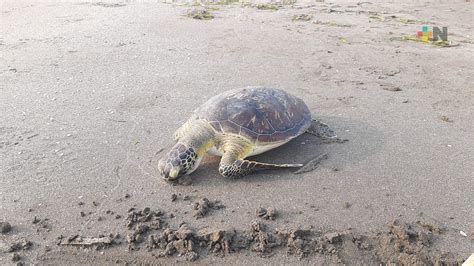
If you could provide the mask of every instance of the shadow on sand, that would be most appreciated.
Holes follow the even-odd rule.
[[[342,168],[349,164],[355,164],[378,152],[383,144],[383,134],[375,128],[365,122],[345,119],[340,117],[321,117],[321,121],[330,123],[330,125],[342,139],[348,139],[348,141],[343,143],[325,143],[320,138],[306,133],[298,137],[286,144],[273,150],[257,156],[249,157],[250,160],[264,162],[281,164],[286,163],[306,163],[324,154],[328,154],[328,158],[322,161],[320,167]],[[204,158],[200,166],[190,177],[194,186],[215,186],[228,185],[235,182],[270,182],[276,179],[285,178],[302,178],[306,174],[295,174],[296,169],[292,169],[264,171],[243,177],[234,179],[221,177],[218,172],[219,157],[209,155]]]

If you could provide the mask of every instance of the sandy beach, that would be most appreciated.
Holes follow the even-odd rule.
[[[6,0],[0,3],[0,223],[0,264],[165,264],[194,262],[200,264],[350,264],[378,265],[392,262],[404,264],[462,263],[474,252],[474,82],[473,4],[469,1],[399,1],[387,3],[372,1],[297,2],[292,4],[219,3],[200,6],[187,3],[148,1],[103,2]],[[284,146],[255,157],[258,161],[278,163],[304,163],[322,154],[329,155],[315,170],[301,174],[285,171],[270,171],[235,179],[220,177],[218,170],[219,157],[209,156],[185,183],[169,184],[160,177],[156,163],[171,144],[173,132],[188,119],[194,109],[219,92],[246,86],[267,86],[281,88],[303,99],[315,118],[329,124],[346,143],[325,143],[315,136],[304,134]],[[422,25],[448,27],[448,41],[435,43],[415,41]],[[195,10],[206,17],[192,17]]]

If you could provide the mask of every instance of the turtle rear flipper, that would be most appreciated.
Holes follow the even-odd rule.
[[[333,130],[326,124],[320,121],[313,119],[312,118],[310,127],[307,129],[306,133],[308,133],[316,136],[320,138],[326,143],[330,143],[334,142],[338,143],[342,143],[347,141],[347,139],[343,139],[339,138]]]

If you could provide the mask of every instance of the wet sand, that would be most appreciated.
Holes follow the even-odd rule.
[[[33,2],[3,1],[0,15],[0,221],[7,221],[12,228],[0,234],[0,264],[27,263],[75,264],[88,263],[172,263],[190,260],[205,264],[314,264],[331,263],[362,264],[461,261],[474,252],[473,155],[474,110],[472,2],[379,4],[374,2],[302,3],[274,7],[235,4],[209,6],[213,19],[200,20],[186,16],[192,5],[155,3],[151,1],[62,3],[54,1]],[[287,171],[262,173],[235,180],[219,176],[217,166],[219,158],[209,156],[192,176],[190,185],[171,185],[161,180],[156,167],[161,154],[172,142],[172,134],[189,116],[193,110],[211,96],[226,90],[250,85],[264,85],[282,88],[304,99],[316,118],[330,125],[347,143],[328,144],[311,135],[303,135],[284,146],[257,157],[259,161],[281,163],[302,163],[326,153],[328,157],[313,171],[297,174]],[[410,40],[423,25],[448,26],[451,48]],[[103,242],[84,247],[82,241],[99,239]],[[184,224],[191,231],[184,235],[176,233]],[[276,211],[275,215],[261,214],[270,207]]]

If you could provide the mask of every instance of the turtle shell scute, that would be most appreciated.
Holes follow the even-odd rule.
[[[253,141],[264,142],[276,142],[290,139],[297,136],[306,130],[310,124],[311,120],[311,115],[308,107],[302,100],[282,90],[263,87],[249,87],[227,91],[213,97],[201,106],[195,110],[195,115],[200,119],[206,120],[217,132],[239,134]]]

